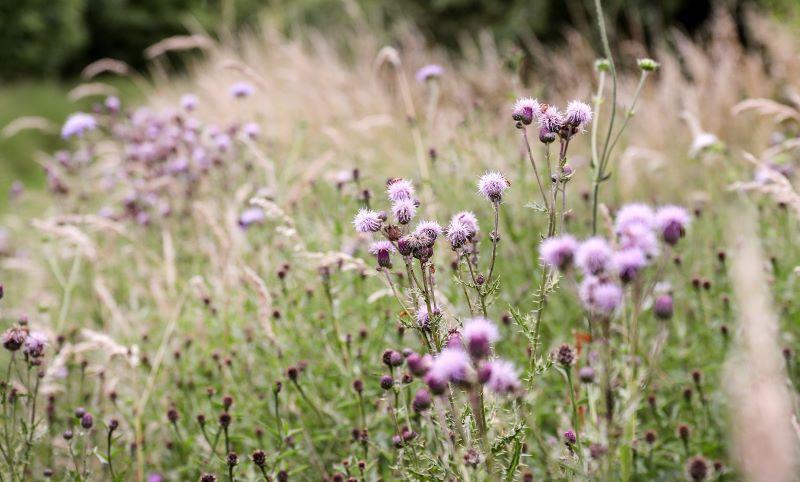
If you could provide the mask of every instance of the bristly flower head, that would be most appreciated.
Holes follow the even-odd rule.
[[[552,134],[557,134],[564,125],[565,121],[563,114],[554,106],[550,105],[541,105],[539,113],[537,117],[538,123],[541,131]]]
[[[43,332],[37,331],[33,331],[26,337],[24,344],[24,353],[32,358],[38,358],[43,356],[47,343],[47,337]]]
[[[432,313],[428,312],[427,307],[425,303],[421,303],[419,308],[416,313],[416,317],[420,328],[427,329],[430,327],[431,315],[435,317],[441,315],[441,311],[436,307],[432,308]]]
[[[672,318],[673,314],[673,299],[671,295],[667,294],[664,294],[657,297],[655,301],[653,306],[653,310],[655,315],[658,319],[666,320]]]
[[[246,82],[237,82],[231,86],[230,91],[230,95],[235,98],[245,98],[250,96],[254,94],[255,88],[250,84]]]
[[[640,224],[648,228],[653,228],[655,221],[655,214],[650,206],[639,203],[632,203],[624,206],[617,212],[615,222],[615,232],[619,234],[623,232],[628,227],[635,224]]]
[[[502,202],[503,192],[510,187],[510,183],[505,176],[498,172],[487,172],[480,177],[478,184],[479,193],[493,203],[497,203]]]
[[[417,71],[415,75],[416,80],[420,83],[423,84],[429,80],[440,77],[444,72],[444,68],[437,64],[429,64],[424,66]]]
[[[22,328],[14,326],[5,331],[2,336],[2,343],[3,347],[12,352],[20,349],[25,341],[28,334],[26,330]]]
[[[605,239],[598,237],[594,237],[586,240],[580,244],[575,256],[576,263],[583,271],[587,275],[596,275],[602,273],[608,269],[611,261],[612,251]]]
[[[562,344],[556,351],[553,356],[555,362],[559,365],[566,368],[571,366],[575,361],[575,351],[570,345],[566,344]]]
[[[489,367],[490,373],[487,385],[489,389],[499,395],[510,395],[515,393],[520,390],[521,385],[515,368],[513,364],[507,361],[501,360],[493,360],[487,364]]]
[[[593,115],[591,107],[586,103],[576,100],[572,100],[568,105],[564,114],[565,122],[576,130],[581,130],[592,121],[592,117]]]
[[[77,112],[70,115],[65,122],[61,131],[61,135],[63,139],[67,139],[71,137],[82,137],[89,132],[96,129],[97,125],[95,118],[92,115],[81,112]]]
[[[707,478],[709,470],[709,465],[704,457],[697,455],[688,459],[686,463],[686,472],[690,480],[694,482],[701,482]]]
[[[625,250],[634,249],[640,250],[648,259],[652,259],[658,255],[660,251],[660,245],[657,237],[654,231],[650,228],[641,223],[629,223],[619,234],[619,243],[621,248]]]
[[[188,112],[194,111],[197,107],[199,103],[197,96],[190,94],[184,94],[180,100],[180,104],[182,109]]]
[[[470,364],[469,356],[463,350],[456,348],[444,348],[434,360],[432,365],[427,375],[434,378],[442,379],[458,383],[467,383],[471,381],[472,371]]]
[[[490,321],[480,317],[471,319],[465,321],[461,334],[470,355],[477,360],[488,356],[491,352],[491,345],[499,339],[500,335],[497,327]]]
[[[691,219],[686,210],[678,206],[670,206],[661,207],[656,213],[656,226],[665,242],[670,245],[675,245],[684,235],[690,223]]]
[[[446,230],[446,234],[447,238],[450,243],[453,250],[456,250],[462,247],[469,241],[470,235],[470,231],[465,224],[464,224],[455,217],[450,222]]]
[[[412,199],[401,199],[394,202],[391,207],[394,216],[400,224],[408,224],[415,216],[417,208],[416,202]]]
[[[384,240],[373,242],[369,248],[369,252],[376,257],[379,266],[388,269],[392,267],[391,258],[391,254],[396,251],[394,246],[390,241]]]
[[[475,214],[469,211],[462,211],[454,216],[453,219],[456,219],[464,225],[470,232],[470,238],[474,236],[479,231],[479,227],[477,218]]]
[[[426,246],[432,246],[437,238],[443,233],[443,228],[435,221],[427,220],[425,221],[420,221],[417,225],[414,232],[419,237],[427,239],[427,243]]]
[[[391,179],[387,184],[387,193],[390,201],[395,202],[402,200],[413,200],[415,192],[412,182],[408,180],[396,178],[397,179]]]
[[[357,231],[363,233],[377,232],[381,229],[382,221],[380,213],[366,208],[361,208],[354,218],[353,223],[354,226]]]
[[[540,105],[537,99],[529,97],[524,97],[518,99],[514,104],[512,110],[512,117],[515,121],[520,122],[525,125],[530,125],[539,112],[540,110]]]
[[[613,258],[613,265],[620,279],[624,283],[628,283],[635,280],[640,272],[647,264],[647,260],[644,254],[640,249],[634,248],[615,252]]]
[[[585,309],[595,314],[608,315],[612,314],[621,304],[623,295],[622,290],[618,285],[609,281],[604,281],[592,276],[587,276],[580,285],[579,290],[580,297]]]
[[[577,241],[571,235],[563,235],[561,236],[548,238],[542,241],[539,251],[540,255],[540,259],[544,264],[562,271],[568,269],[574,258],[578,245]]]

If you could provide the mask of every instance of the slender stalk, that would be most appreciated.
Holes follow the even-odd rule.
[[[545,208],[549,210],[549,205],[545,190],[541,181],[532,152],[528,138],[527,133],[527,128],[522,128],[522,132],[528,156],[532,167],[534,171],[538,186],[542,195]]]

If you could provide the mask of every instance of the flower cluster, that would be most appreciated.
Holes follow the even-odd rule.
[[[537,100],[529,97],[517,99],[512,108],[512,118],[518,123],[518,127],[522,128],[536,121],[539,128],[539,138],[544,143],[554,142],[557,137],[568,139],[584,129],[592,121],[593,115],[591,107],[582,101],[574,100],[569,103],[564,111],[559,110],[556,106],[541,103]]]

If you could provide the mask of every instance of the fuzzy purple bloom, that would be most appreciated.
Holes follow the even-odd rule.
[[[257,207],[251,207],[246,209],[240,214],[238,222],[239,226],[245,229],[249,227],[254,224],[260,224],[265,220],[265,216],[264,212],[261,208]]]
[[[470,233],[470,239],[479,231],[479,226],[478,221],[476,216],[473,212],[467,211],[463,211],[456,214],[452,219],[456,219],[468,229]]]
[[[44,355],[44,351],[48,342],[47,336],[42,332],[38,331],[30,332],[24,342],[24,347],[23,352],[32,358],[38,358]]]
[[[181,97],[180,102],[181,108],[187,112],[191,112],[195,110],[199,103],[197,96],[190,94],[185,94]]]
[[[394,202],[391,207],[394,216],[400,224],[408,224],[415,216],[417,208],[415,201],[412,199],[401,199]]]
[[[655,221],[655,215],[651,207],[640,203],[632,203],[624,206],[617,212],[615,220],[615,232],[620,233],[624,231],[630,226],[636,224],[641,224],[648,228],[653,228]]]
[[[446,230],[446,234],[447,238],[450,243],[453,250],[456,250],[464,246],[470,240],[470,231],[467,226],[460,221],[455,216],[451,221]]]
[[[631,249],[627,249],[614,253],[613,259],[612,263],[620,279],[624,283],[628,283],[635,280],[640,272],[647,264],[647,260],[643,252],[636,248]]]
[[[431,405],[431,399],[430,395],[428,391],[424,389],[419,389],[416,393],[413,400],[412,405],[415,412],[419,413],[423,412],[428,409]]]
[[[516,121],[520,122],[525,125],[530,125],[541,109],[538,100],[528,97],[523,98],[519,98],[514,104],[512,108],[512,118]]]
[[[391,179],[387,185],[387,192],[389,200],[395,203],[402,200],[413,200],[414,198],[415,190],[412,182],[405,179]]]
[[[422,84],[432,79],[440,77],[444,72],[444,68],[437,64],[429,64],[424,66],[417,71],[415,75],[416,81]]]
[[[487,385],[489,389],[499,395],[508,395],[517,392],[521,386],[516,370],[513,364],[507,361],[501,360],[495,360],[488,363],[490,367],[490,373]]]
[[[567,106],[564,116],[566,123],[579,131],[592,121],[593,114],[590,106],[584,102],[573,100]]]
[[[563,114],[554,106],[548,106],[542,105],[537,117],[540,130],[546,133],[555,134],[559,132],[564,125],[565,121]]]
[[[369,248],[369,252],[376,257],[379,266],[387,269],[392,267],[391,258],[391,254],[395,252],[396,250],[393,244],[390,241],[384,240],[373,242]]]
[[[431,320],[431,313],[429,313],[425,304],[420,304],[420,307],[416,313],[416,318],[418,323],[421,328],[425,329],[429,328]],[[432,311],[434,317],[441,316],[441,311],[437,308],[433,308]]]
[[[609,267],[612,256],[612,250],[605,239],[598,237],[594,237],[586,240],[580,244],[575,255],[576,264],[581,268],[586,275],[596,275],[605,272]]]
[[[354,227],[358,232],[365,233],[376,232],[380,230],[383,222],[379,213],[373,210],[362,208],[355,216],[353,222]]]
[[[629,250],[634,249],[639,250],[649,259],[656,257],[660,251],[660,245],[657,237],[655,233],[651,228],[639,223],[630,223],[619,234],[619,241],[620,247],[624,250]]]
[[[121,106],[121,102],[119,98],[115,96],[109,96],[104,100],[104,105],[109,112],[114,113],[119,112]]]
[[[253,122],[247,122],[243,127],[243,131],[246,136],[250,139],[254,140],[260,136],[261,132],[261,128],[257,123]]]
[[[478,190],[480,194],[493,203],[497,203],[502,202],[503,192],[511,186],[509,182],[500,172],[487,172],[479,179],[478,186]]]
[[[607,316],[613,313],[621,304],[623,295],[622,290],[619,286],[609,281],[604,281],[592,276],[587,276],[579,286],[579,295],[584,306],[590,312]]]
[[[82,137],[89,132],[96,129],[97,123],[95,119],[92,115],[81,112],[77,112],[70,115],[65,122],[61,131],[61,135],[63,139],[67,139],[71,137]]]
[[[427,375],[438,379],[442,379],[457,383],[467,383],[471,380],[472,372],[469,357],[463,350],[456,348],[444,348],[434,360]]]
[[[243,98],[248,97],[254,94],[255,88],[251,84],[244,82],[237,82],[231,86],[230,91],[230,95],[235,98]]]
[[[475,318],[465,321],[461,334],[469,353],[473,358],[478,359],[484,358],[490,354],[492,344],[497,341],[500,337],[498,329],[492,322],[483,318]]]
[[[544,264],[557,269],[563,271],[569,267],[573,260],[577,249],[578,249],[578,244],[574,237],[566,234],[561,236],[548,238],[542,241],[539,251],[540,255],[540,259]]]
[[[433,359],[430,355],[420,355],[416,353],[412,353],[406,358],[406,362],[411,373],[415,376],[419,377],[425,375],[431,367]]]
[[[437,222],[428,220],[426,221],[420,221],[415,229],[414,234],[418,236],[423,240],[427,240],[424,246],[430,247],[443,232],[442,227]]]
[[[658,319],[666,320],[672,318],[673,314],[673,298],[669,294],[665,294],[656,298],[653,306],[653,310],[655,315]]]
[[[684,235],[691,221],[690,217],[686,210],[678,206],[669,205],[659,208],[656,214],[656,226],[662,237],[665,242],[670,245],[675,245]]]

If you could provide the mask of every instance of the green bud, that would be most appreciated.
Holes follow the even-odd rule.
[[[651,72],[657,70],[661,65],[654,60],[649,58],[637,59],[638,66],[642,71]]]
[[[608,59],[602,58],[601,59],[597,59],[595,62],[595,69],[599,72],[608,72],[610,69],[611,65]]]

